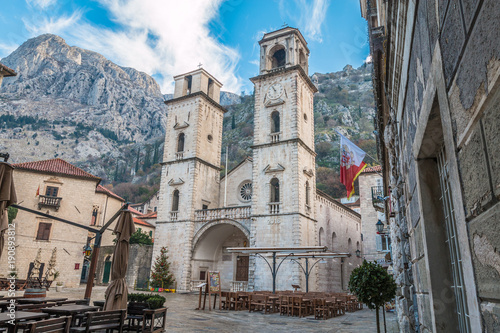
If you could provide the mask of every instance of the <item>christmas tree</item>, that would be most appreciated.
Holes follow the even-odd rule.
[[[167,253],[168,251],[166,247],[161,247],[160,255],[156,257],[155,262],[153,266],[153,270],[151,274],[152,287],[161,288],[168,288],[174,284],[175,280],[173,274],[169,270],[170,264],[167,260],[168,258]]]

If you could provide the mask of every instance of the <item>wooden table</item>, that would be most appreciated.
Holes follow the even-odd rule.
[[[271,313],[274,313],[276,308],[276,305],[277,301],[281,298],[278,296],[270,296],[269,295],[268,300],[272,301],[272,306]],[[279,313],[279,310],[278,311]]]
[[[68,304],[70,305],[65,305],[41,309],[42,312],[52,315],[61,316],[72,316],[72,321],[71,326],[75,326],[75,315],[80,314],[91,311],[98,311],[100,308],[97,306],[80,305],[74,304]]]
[[[66,298],[54,298],[46,297],[42,297],[40,298],[27,298],[17,299],[18,303],[23,304],[43,304],[49,302],[55,302],[64,301],[68,299]]]
[[[36,312],[20,311],[16,311],[14,321],[17,325],[20,321],[31,320],[35,320],[47,318],[49,315],[46,313]],[[6,312],[4,313],[0,313],[0,326],[8,327],[8,332],[11,333],[15,332],[16,325],[12,325],[7,322],[11,321],[13,318],[10,317],[10,313]]]

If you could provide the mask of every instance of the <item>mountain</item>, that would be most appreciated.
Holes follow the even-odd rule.
[[[163,101],[173,97],[161,93],[158,85],[152,77],[135,69],[118,66],[98,53],[67,45],[63,39],[55,35],[45,34],[27,41],[1,62],[18,72],[18,76],[5,79],[0,90],[0,151],[10,152],[12,163],[60,157],[103,178],[103,183],[113,183],[116,192],[130,201],[141,201],[157,189],[159,181],[159,162],[162,158],[166,111]],[[336,197],[343,196],[343,187],[338,183],[339,155],[337,130],[347,135],[357,144],[371,155],[376,156],[375,141],[372,134],[373,128],[374,105],[371,81],[371,64],[356,69],[348,65],[341,71],[333,73],[315,73],[310,77],[319,91],[314,97],[317,164],[317,184],[319,188]],[[254,95],[241,96],[222,91],[220,103],[229,109],[224,118],[223,147],[228,147],[229,170],[247,156],[251,156],[253,131]]]

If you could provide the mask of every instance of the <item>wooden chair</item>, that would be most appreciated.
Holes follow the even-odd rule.
[[[230,292],[225,291],[221,291],[220,304],[221,302],[221,308],[225,310],[229,310],[229,300]]]
[[[280,315],[285,315],[290,316],[291,314],[291,305],[293,301],[293,297],[291,296],[285,295],[281,295],[280,298],[280,306],[279,304],[280,311]]]
[[[313,300],[313,312],[316,320],[317,319],[321,319],[325,320],[330,318],[330,312],[328,307],[326,304],[326,300],[323,298],[317,298]]]
[[[293,296],[292,299],[292,307],[291,305],[292,316],[294,316],[296,315],[300,317],[306,316],[307,311],[306,310],[306,305],[303,301],[302,297],[300,296]]]
[[[89,305],[90,300],[84,299],[82,300],[72,300],[60,301],[56,302],[57,307],[58,306],[70,304],[81,305]]]
[[[146,303],[137,303],[133,302],[128,304],[127,309],[127,318],[126,316],[127,324],[127,331],[135,330],[135,331],[139,332],[142,328],[143,321],[144,317],[144,310],[148,307]]]
[[[144,317],[142,327],[142,333],[157,333],[164,332],[166,324],[166,316],[168,308],[159,308],[161,309],[150,310],[148,309],[144,310]]]
[[[242,309],[242,301],[239,299],[238,294],[239,293],[232,292],[230,293],[229,294],[229,310],[233,310],[237,311]]]
[[[71,319],[70,315],[65,317],[62,317],[44,320],[31,322],[27,323],[23,326],[25,327],[24,332],[35,333],[68,333],[70,328]]]
[[[77,333],[86,332],[84,333],[92,332],[100,330],[112,331],[113,330],[118,330],[119,333],[122,333],[126,314],[126,310],[110,310],[112,311],[86,312],[87,318],[86,323],[81,327],[71,327],[71,332],[79,332]]]
[[[254,294],[256,295],[250,295],[249,312],[256,311],[264,311],[264,313],[270,313],[270,306],[268,298],[268,296],[266,295]]]

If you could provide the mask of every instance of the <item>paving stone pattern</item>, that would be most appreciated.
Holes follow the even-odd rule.
[[[223,310],[201,311],[193,310],[197,307],[198,295],[192,294],[161,294],[167,298],[166,304],[168,308],[167,319],[167,332],[272,332],[362,332],[371,333],[376,332],[376,323],[375,312],[364,308],[363,310],[326,320],[315,320],[313,316],[302,318],[281,316],[277,314],[264,314],[245,311],[227,311]],[[85,288],[67,288],[60,292],[51,291],[47,292],[47,297],[66,297],[70,299],[83,298]],[[386,313],[387,332],[399,332],[395,313]],[[92,300],[104,300],[105,287],[98,286],[93,289]],[[0,296],[7,292],[1,291]]]

